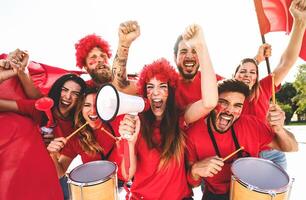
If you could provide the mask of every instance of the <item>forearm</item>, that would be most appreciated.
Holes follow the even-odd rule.
[[[16,75],[16,71],[15,73],[14,71],[10,69],[8,70],[4,70],[0,71],[0,84],[4,81]]]
[[[135,152],[135,146],[133,145],[129,145],[129,154],[130,164],[128,174],[126,172],[126,164],[125,159],[127,158],[123,157],[123,159],[121,163],[121,168],[123,176],[126,180],[131,180],[133,177],[136,171],[137,165],[137,158]]]
[[[276,149],[278,149],[285,152],[289,152],[298,151],[298,144],[293,134],[284,128],[283,128],[279,130],[278,130],[275,136],[275,141],[277,145]]]
[[[22,84],[24,90],[27,96],[28,97],[32,99],[36,99],[42,97],[42,95],[38,89],[35,86],[32,80],[26,72],[21,71],[18,73],[18,77],[20,81]]]
[[[0,99],[0,112],[17,112],[19,111],[16,101],[12,100],[8,100]]]
[[[273,72],[275,75],[275,85],[279,85],[288,73],[289,71],[296,61],[299,55],[300,50],[302,45],[304,32],[305,32],[306,24],[303,20],[297,20],[299,19],[295,20],[294,21],[290,39],[287,47],[282,55],[279,63],[275,70]]]
[[[214,71],[212,63],[209,54],[207,46],[204,44],[198,47],[197,48],[197,49],[199,60],[201,75],[201,87],[202,99],[203,107],[206,111],[208,109],[209,111],[213,109],[216,106],[218,98],[218,93],[216,75]]]
[[[58,178],[60,178],[64,176],[67,170],[70,163],[71,163],[72,159],[70,161],[68,165],[66,165],[60,162],[60,158],[58,157],[61,156],[57,153],[50,153],[50,157],[51,157],[55,166],[57,172]]]
[[[117,87],[122,88],[126,88],[129,84],[129,82],[127,78],[126,67],[126,66],[128,55],[130,44],[121,43],[121,41],[118,46],[118,49],[116,55],[114,59],[112,68],[113,72],[113,84]]]

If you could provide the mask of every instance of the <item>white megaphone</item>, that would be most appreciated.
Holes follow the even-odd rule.
[[[141,97],[137,96],[130,95],[117,91],[115,87],[111,84],[108,83],[103,85],[100,89],[97,94],[96,101],[96,108],[98,115],[102,121],[107,122],[111,121],[118,115],[125,114],[127,113],[136,115],[137,113],[148,110],[150,106],[147,100]]]

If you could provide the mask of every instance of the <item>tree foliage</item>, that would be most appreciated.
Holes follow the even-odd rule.
[[[282,109],[285,113],[286,117],[285,122],[287,124],[290,122],[292,117],[294,113],[297,109],[298,107],[297,102],[295,99],[296,94],[297,96],[297,92],[295,88],[292,83],[286,82],[281,88],[279,92],[277,93],[276,94],[276,98],[278,103]]]
[[[297,73],[296,78],[294,82],[293,81],[293,86],[296,88],[297,94],[294,98],[294,101],[296,101],[298,106],[297,113],[299,114],[306,113],[306,64],[304,64],[299,66],[298,75]]]

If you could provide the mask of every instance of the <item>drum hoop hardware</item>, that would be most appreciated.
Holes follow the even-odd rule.
[[[115,177],[115,174],[112,174],[106,178],[100,180],[94,181],[87,183],[83,183],[71,180],[69,180],[69,184],[70,183],[77,186],[84,187],[97,185],[105,182]]]
[[[106,176],[100,180],[93,181],[86,183],[81,182],[73,180],[72,179],[69,175],[67,183],[68,182],[74,185],[83,187],[97,185],[105,182],[109,180],[115,176],[117,176],[116,175],[118,168],[116,164],[112,162],[103,160],[105,161],[97,160],[99,161],[96,161],[88,162],[92,164],[103,162],[108,163],[114,165],[115,169],[114,171]],[[75,171],[87,164],[89,163],[85,163],[85,164],[78,166],[72,170],[69,174],[71,174]]]

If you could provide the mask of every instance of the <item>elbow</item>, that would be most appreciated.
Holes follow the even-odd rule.
[[[216,106],[217,105],[217,101],[205,101],[207,102],[203,101],[202,102],[202,106],[203,110],[209,111],[213,110]]]

